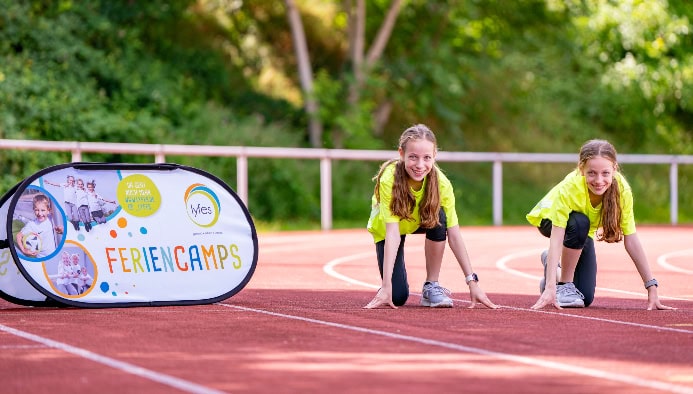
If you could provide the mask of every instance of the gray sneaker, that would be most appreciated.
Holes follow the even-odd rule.
[[[451,294],[450,290],[440,286],[437,282],[424,283],[420,304],[424,306],[435,308],[450,308],[454,305],[452,299],[447,296]]]
[[[558,304],[562,307],[568,307],[581,308],[585,307],[584,302],[584,295],[576,288],[572,282],[569,282],[561,285],[557,285],[557,298]]]
[[[540,282],[539,286],[541,295],[544,291],[546,282],[546,274],[547,264],[548,250],[544,250],[541,255],[540,259],[544,269],[544,275]],[[558,268],[562,268],[559,260]]]

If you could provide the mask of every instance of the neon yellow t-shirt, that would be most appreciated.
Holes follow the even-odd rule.
[[[390,211],[390,204],[392,197],[392,189],[394,181],[395,162],[384,169],[381,175],[379,191],[380,203],[374,194],[372,198],[372,208],[369,220],[367,226],[368,231],[373,235],[375,244],[385,239],[386,223],[399,223],[400,235],[410,234],[416,231],[420,226],[419,206],[428,180],[428,176],[425,177],[423,187],[418,191],[410,189],[415,198],[415,205],[412,214],[413,220],[402,220]],[[449,228],[458,224],[458,219],[455,207],[455,198],[452,185],[448,178],[436,167],[434,169],[438,175],[441,206],[446,214],[447,226]]]
[[[594,238],[597,230],[600,226],[602,206],[601,202],[597,207],[592,207],[585,178],[577,169],[570,173],[558,184],[552,188],[526,216],[527,220],[534,226],[538,227],[544,218],[551,220],[552,224],[558,227],[566,228],[569,214],[574,211],[585,214],[589,218],[590,224],[589,237]],[[622,174],[615,172],[614,177],[618,183],[621,200],[621,221],[620,226],[625,236],[636,232],[634,216],[632,190]]]

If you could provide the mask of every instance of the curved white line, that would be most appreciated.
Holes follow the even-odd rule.
[[[337,279],[356,285],[379,290],[380,286],[365,282],[356,280],[354,279],[339,273],[333,268],[342,263],[361,259],[367,257],[371,257],[373,254],[373,252],[365,252],[358,254],[338,258],[330,261],[323,266],[323,271],[328,275]]]
[[[533,275],[514,269],[508,267],[507,262],[514,259],[531,255],[537,255],[537,264],[541,264],[539,260],[539,257],[543,249],[533,249],[509,254],[496,261],[496,267],[502,271],[518,276],[538,281],[542,278],[541,276]]]
[[[540,251],[539,252],[533,249],[509,254],[496,261],[496,266],[499,270],[518,276],[534,280],[540,280],[542,276],[533,275],[508,267],[507,263],[511,260],[533,254],[539,255]],[[647,298],[647,292],[636,292],[610,288],[600,287],[596,287],[597,290],[608,292],[641,297]],[[676,300],[681,301],[691,301],[690,299],[686,298],[663,296],[659,296],[660,299]]]
[[[667,259],[683,255],[693,255],[693,249],[689,249],[687,250],[683,250],[669,253],[662,255],[657,259],[657,263],[664,268],[673,271],[693,275],[693,271],[681,268],[667,262]]]

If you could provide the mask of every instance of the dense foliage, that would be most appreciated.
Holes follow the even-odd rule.
[[[323,126],[323,148],[393,149],[401,129],[413,123],[428,123],[437,133],[442,150],[549,152],[575,152],[586,138],[609,138],[622,153],[693,154],[693,5],[685,0],[566,0],[404,1],[383,54],[367,73],[357,104],[344,103],[356,79],[349,47],[349,20],[345,2],[336,0],[303,0],[300,4]],[[140,1],[0,0],[0,138],[258,146],[309,146],[306,123],[290,29],[283,0],[162,0]],[[319,223],[319,166],[313,161],[251,159],[249,201],[252,214],[262,222]],[[369,210],[370,180],[379,163],[348,162],[333,165],[335,223],[339,226],[363,226]],[[525,211],[571,166],[517,164],[505,166],[505,222],[522,224]],[[456,184],[463,224],[489,224],[491,219],[490,164],[442,165]],[[668,222],[668,167],[623,166],[635,189],[638,217],[643,222]],[[4,169],[0,183],[4,191],[41,167],[70,160],[65,154],[0,151]],[[198,166],[235,184],[234,159],[181,157],[168,160]],[[693,222],[693,169],[679,166],[680,222]],[[383,23],[391,1],[366,1],[366,45],[370,44]],[[104,161],[148,161],[152,158],[95,154],[85,159]]]

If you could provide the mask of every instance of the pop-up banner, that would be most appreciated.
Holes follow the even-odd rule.
[[[0,297],[14,303],[32,306],[53,306],[106,307],[207,304],[221,301],[239,292],[249,281],[256,267],[258,255],[257,233],[248,210],[232,189],[217,177],[198,169],[175,164],[152,164],[68,163],[43,169],[17,185],[0,199]]]

